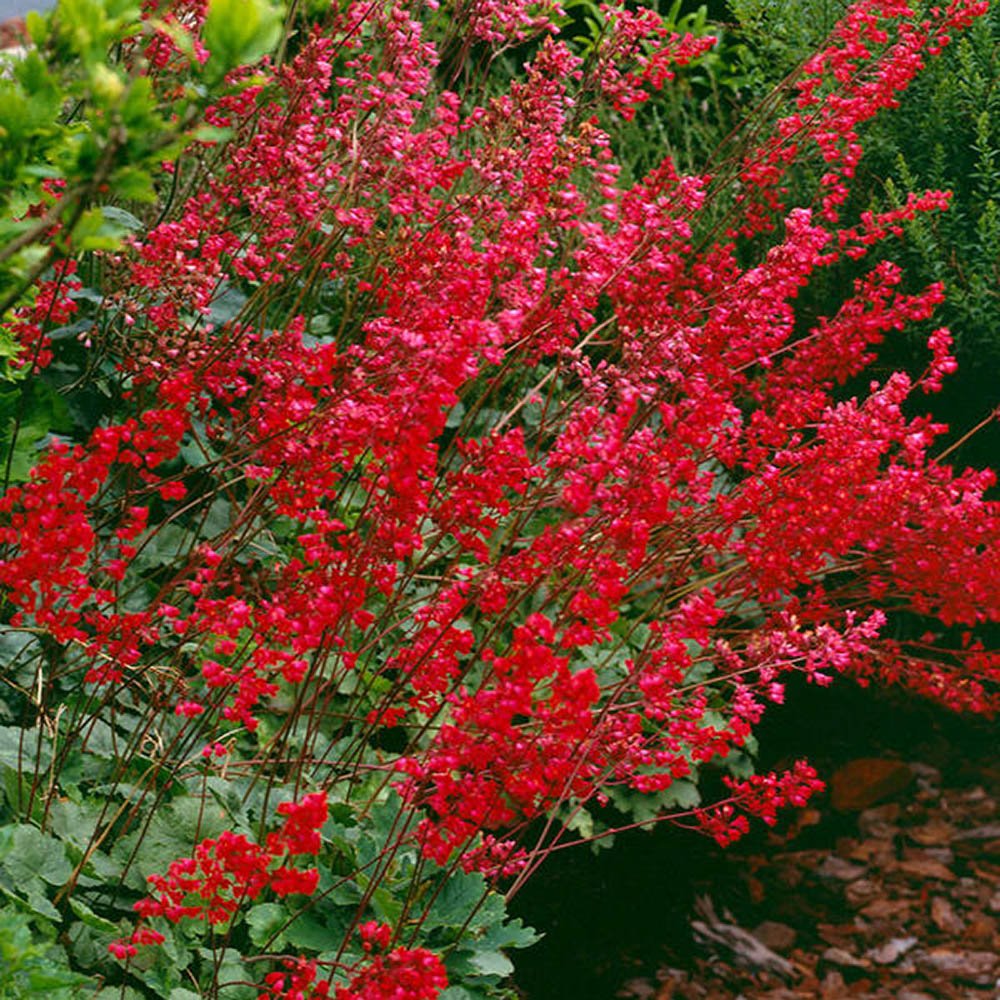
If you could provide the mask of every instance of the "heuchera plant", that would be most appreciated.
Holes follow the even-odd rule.
[[[498,891],[514,892],[548,851],[636,811],[700,828],[724,844],[822,787],[805,761],[780,774],[752,774],[753,728],[791,673],[900,686],[956,709],[991,715],[998,706],[999,654],[983,644],[982,625],[1000,620],[1000,524],[989,471],[957,471],[933,457],[945,428],[905,413],[910,394],[935,391],[954,366],[947,330],[933,332],[924,373],[865,377],[882,337],[932,315],[942,288],[906,290],[898,267],[865,259],[918,214],[946,210],[947,192],[916,192],[896,211],[855,216],[846,208],[864,121],[892,104],[923,64],[988,6],[964,0],[920,10],[898,0],[860,0],[789,87],[786,112],[711,176],[680,176],[668,159],[636,184],[620,185],[613,129],[713,42],[669,33],[654,10],[605,6],[603,31],[585,60],[560,33],[557,5],[495,2],[315,4],[278,39],[277,15],[265,2],[150,5],[122,44],[115,81],[141,81],[162,108],[186,100],[186,144],[154,179],[156,202],[136,211],[125,245],[82,252],[61,220],[58,183],[27,214],[51,224],[33,236],[55,249],[29,300],[5,316],[26,384],[86,357],[77,387],[100,377],[106,401],[72,433],[52,434],[27,478],[9,482],[0,502],[5,634],[23,727],[5,814],[20,830],[64,840],[66,865],[39,893],[38,919],[80,918],[97,946],[70,948],[80,968],[148,995],[421,1000],[495,995],[510,967],[500,949],[530,943],[532,934],[505,919]],[[859,275],[834,316],[799,315],[795,297],[819,271],[847,258]],[[798,162],[820,158],[826,169],[811,206],[787,203],[788,177]],[[727,770],[728,799],[702,805],[694,781],[709,763]],[[64,330],[81,309],[93,320],[76,339]],[[500,83],[507,48],[525,67]]]

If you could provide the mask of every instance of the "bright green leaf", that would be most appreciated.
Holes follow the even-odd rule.
[[[109,934],[116,935],[120,932],[117,925],[93,912],[87,905],[77,898],[70,897],[69,904],[72,911],[84,924],[96,930],[103,931]]]
[[[262,903],[252,907],[246,914],[246,922],[249,928],[251,941],[258,947],[266,947],[270,950],[277,950],[281,948],[285,938],[282,928],[288,921],[288,914],[284,906],[276,903]]]
[[[469,961],[473,968],[483,975],[496,976],[503,978],[510,975],[514,969],[513,963],[500,951],[477,951],[469,956]]]
[[[234,67],[255,62],[275,47],[281,36],[284,12],[282,7],[263,0],[210,0],[203,30],[203,40],[211,55],[206,67],[210,79],[219,79]]]
[[[27,824],[20,824],[14,828],[12,849],[3,860],[2,865],[19,886],[40,878],[51,885],[59,886],[65,883],[72,873],[73,867],[66,857],[63,844],[51,836],[44,834],[35,827]]]

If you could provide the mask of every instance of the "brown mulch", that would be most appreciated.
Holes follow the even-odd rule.
[[[836,1000],[964,1000],[1000,998],[1000,769],[990,761],[964,765],[945,774],[931,763],[865,759],[848,762],[832,777],[833,795],[800,816],[792,828],[748,849],[733,848],[737,885],[729,887],[726,907],[702,896],[692,908],[690,920],[696,952],[668,954],[656,974],[626,981],[616,995],[631,1000]]]

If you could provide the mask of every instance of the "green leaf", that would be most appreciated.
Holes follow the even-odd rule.
[[[148,203],[155,202],[157,198],[151,175],[146,170],[133,166],[117,169],[112,175],[109,182],[117,197],[127,200]],[[139,223],[140,229],[143,224]]]
[[[297,917],[285,933],[285,940],[294,948],[305,948],[311,951],[327,951],[338,948],[353,921],[357,910],[352,906],[350,909],[339,910],[327,919],[327,923],[322,923],[310,916],[302,915]],[[338,920],[342,913],[342,919]]]
[[[277,45],[282,33],[284,9],[265,0],[210,0],[203,30],[203,40],[211,55],[205,69],[210,80],[219,80],[233,67],[255,62]]]
[[[426,929],[443,926],[451,927],[464,925],[472,913],[482,902],[487,890],[484,879],[478,874],[464,874],[455,873],[444,881],[425,919],[424,925]]]
[[[27,904],[35,914],[53,922],[61,921],[61,915],[39,888],[40,883],[36,882],[30,885],[25,894]]]
[[[211,301],[210,306],[209,317],[214,324],[220,325],[235,319],[240,313],[247,301],[247,296],[237,288],[227,283],[223,283]]]
[[[96,830],[101,807],[96,801],[93,805],[80,804],[69,799],[60,799],[53,802],[50,812],[51,828],[57,836],[82,852],[87,849]]]
[[[119,248],[125,234],[129,231],[129,227],[120,225],[113,217],[106,214],[105,206],[85,211],[74,227],[70,238],[73,246],[79,250],[113,250]]]
[[[288,914],[284,906],[276,903],[264,903],[253,906],[246,914],[246,922],[249,928],[250,938],[254,945],[272,950],[280,949],[285,939],[285,934],[282,929],[288,921]]]
[[[134,988],[127,986],[109,986],[102,989],[88,998],[88,1000],[146,1000],[143,994]]]
[[[69,904],[72,911],[84,924],[94,929],[114,935],[120,933],[117,925],[93,912],[88,905],[77,898],[69,897]]]
[[[403,900],[396,897],[388,887],[380,886],[371,893],[371,905],[376,918],[381,922],[395,925],[401,916],[403,908]]]
[[[41,953],[41,947],[32,944],[32,935],[29,920],[24,914],[6,906],[0,910],[0,956],[8,966],[15,967],[26,958]]]
[[[12,447],[11,480],[24,481],[38,459],[38,445],[50,432],[70,430],[70,421],[65,401],[43,381],[35,378],[21,387],[0,391],[0,457],[4,460]]]
[[[18,885],[27,885],[38,879],[55,886],[62,886],[72,874],[73,867],[66,857],[64,845],[53,837],[44,834],[32,825],[20,824],[14,828],[11,850],[2,861],[2,867],[8,872]]]
[[[235,133],[233,128],[203,124],[194,129],[191,134],[191,138],[196,141],[206,143],[219,143],[228,141]]]
[[[538,942],[542,936],[531,927],[525,926],[519,917],[500,924],[493,924],[478,942],[482,946],[488,946],[493,949],[526,948]]]
[[[664,793],[661,800],[663,807],[674,807],[684,809],[696,808],[701,802],[701,796],[696,783],[684,780],[675,780]]]
[[[84,318],[71,323],[48,331],[47,336],[50,341],[55,341],[75,339],[81,334],[94,329],[95,323],[92,318]]]
[[[514,969],[513,963],[501,951],[475,951],[469,957],[469,962],[474,969],[481,974],[503,978],[510,975]]]
[[[572,804],[569,808],[570,816],[566,823],[567,828],[573,830],[578,833],[583,840],[590,840],[593,836],[595,831],[594,818],[588,809],[580,807]]]
[[[662,791],[654,793],[646,793],[619,786],[608,788],[608,795],[615,808],[629,816],[637,823],[645,823],[650,822],[669,810],[686,809],[694,808],[700,804],[701,798],[696,782],[687,780],[675,780],[669,787]]]
[[[155,817],[141,838],[138,832],[117,840],[110,852],[112,859],[128,869],[125,879],[126,884],[141,891],[145,890],[147,876],[165,872],[171,863],[177,859],[190,856],[194,845],[192,840],[171,827],[168,821]]]
[[[88,984],[93,985],[93,981],[88,977],[74,972],[67,968],[60,969],[52,965],[48,965],[39,969],[30,970],[27,977],[30,988],[39,993],[55,989],[61,989]]]
[[[226,948],[223,952],[217,975],[219,1000],[256,1000],[260,992],[248,982],[251,978],[239,952],[231,948]],[[217,954],[203,948],[200,953],[211,962],[217,961]]]
[[[125,230],[134,231],[138,231],[144,228],[143,223],[133,215],[127,211],[117,206],[109,205],[105,205],[100,207],[104,218],[109,221]]]
[[[29,10],[25,16],[25,24],[29,37],[35,46],[42,46],[47,38],[49,18],[35,10]]]

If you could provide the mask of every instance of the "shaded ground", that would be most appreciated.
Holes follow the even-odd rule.
[[[958,719],[900,698],[879,696],[847,687],[832,691],[797,690],[760,735],[766,764],[789,763],[788,751],[809,755],[833,787],[781,830],[763,832],[724,852],[702,839],[667,829],[622,838],[613,850],[595,858],[585,851],[556,858],[515,902],[515,910],[548,934],[544,942],[518,957],[519,985],[530,1000],[672,1000],[737,1000],[856,997],[883,1000],[1000,998],[1000,768],[993,756],[996,727]]]
[[[907,770],[914,775],[912,787],[888,802],[853,813],[850,833],[838,836],[845,823],[821,810],[809,810],[802,819],[816,827],[808,832],[790,831],[784,844],[771,843],[771,851],[736,851],[739,915],[718,913],[703,897],[695,907],[692,926],[697,947],[689,955],[674,952],[653,975],[624,983],[616,995],[644,1000],[742,997],[775,999],[864,997],[873,1000],[996,997],[1000,968],[1000,826],[996,796],[1000,791],[1000,771],[984,766],[967,775],[976,783],[966,784],[923,762],[913,762]],[[877,793],[877,787],[856,779],[852,791]]]

